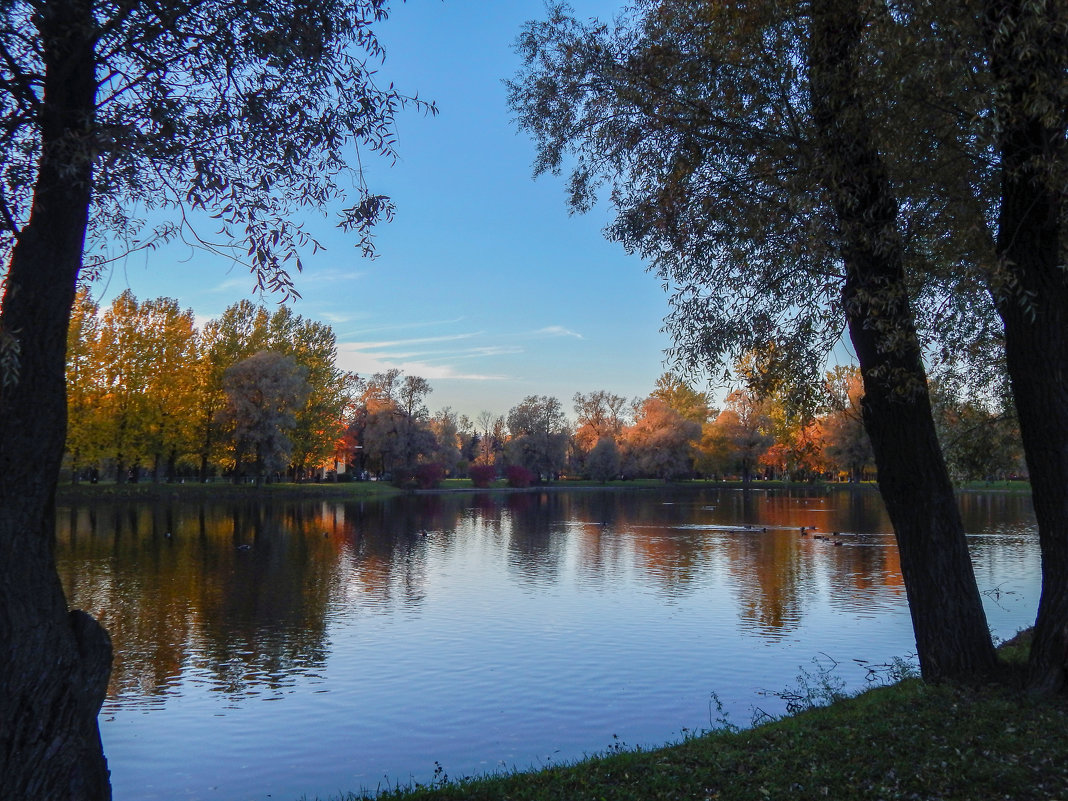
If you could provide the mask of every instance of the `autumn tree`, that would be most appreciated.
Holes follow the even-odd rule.
[[[430,457],[432,461],[441,465],[448,474],[456,470],[458,465],[463,457],[460,446],[463,438],[460,419],[451,407],[446,406],[430,418],[429,427],[435,438],[435,448]]]
[[[929,202],[947,182],[965,186],[975,178],[931,143],[931,133],[956,129],[928,106],[905,111],[890,99],[902,86],[922,92],[939,45],[917,33],[929,21],[861,0],[822,0],[804,3],[709,3],[698,0],[665,0],[637,6],[613,26],[578,22],[563,6],[550,7],[548,20],[528,24],[518,42],[526,66],[509,88],[520,123],[538,142],[537,173],[571,167],[570,204],[579,212],[591,208],[600,188],[608,183],[617,214],[608,234],[645,258],[673,289],[668,326],[676,339],[676,356],[689,365],[716,370],[771,341],[791,356],[792,370],[814,382],[845,324],[857,355],[865,384],[865,420],[879,469],[880,488],[898,539],[922,672],[927,679],[982,675],[992,672],[995,658],[952,489],[934,431],[916,311],[939,310],[925,332],[961,336],[972,330],[971,317],[988,318],[991,307],[974,278],[953,269],[961,262],[946,251],[965,244],[972,232],[946,236],[946,222],[984,209],[972,199],[955,205]],[[915,159],[929,157],[933,163],[917,170]]]
[[[506,426],[503,416],[494,414],[487,410],[481,410],[476,418],[475,423],[479,434],[478,452],[474,462],[481,465],[491,465],[496,463],[498,456],[502,453],[505,439],[504,434]]]
[[[375,74],[382,52],[372,27],[387,15],[386,0],[333,0],[252,6],[214,0],[144,4],[13,0],[0,7],[0,115],[5,121],[0,137],[4,168],[0,185],[0,248],[5,263],[0,316],[0,721],[0,797],[7,799],[107,799],[111,792],[96,719],[107,685],[111,653],[107,635],[89,615],[68,611],[52,553],[53,498],[66,436],[65,356],[68,323],[87,247],[110,235],[118,248],[138,247],[180,234],[248,264],[259,287],[292,292],[289,268],[300,269],[299,251],[316,245],[301,223],[304,209],[342,208],[339,224],[369,249],[372,226],[393,211],[388,199],[369,190],[360,173],[361,150],[393,155],[392,119],[406,98]],[[216,217],[202,237],[189,226],[206,212]],[[164,222],[152,229],[139,223],[145,208]],[[92,249],[89,265],[95,270],[104,249]]]
[[[763,458],[763,463],[774,467],[782,477],[790,479],[819,472],[822,466],[823,431],[818,418],[823,409],[824,394],[819,383],[807,379],[804,373],[795,369],[793,352],[782,349],[775,341],[769,341],[759,348],[747,352],[736,364],[733,371],[752,395],[760,399],[772,424],[772,434],[775,441]]]
[[[357,426],[365,460],[371,460],[379,471],[394,473],[394,479],[403,480],[415,467],[421,458],[434,450],[436,442],[428,423],[429,414],[424,399],[433,391],[427,379],[416,376],[406,376],[397,368],[372,375],[363,397],[363,411],[357,415]]]
[[[825,456],[843,472],[847,473],[851,482],[861,482],[867,468],[875,463],[870,443],[864,427],[862,410],[863,382],[858,368],[845,366],[837,366],[827,374],[825,384],[828,410],[823,418]]]
[[[101,366],[97,356],[97,341],[99,334],[99,307],[87,289],[81,288],[76,295],[68,331],[66,376],[68,415],[67,450],[70,456],[72,481],[77,483],[81,468],[93,465],[102,454],[104,442],[100,434],[102,385]]]
[[[937,385],[932,394],[939,435],[951,473],[956,480],[963,481],[1006,479],[1010,474],[1021,475],[1023,462],[1018,426],[1012,410],[1002,410],[976,399],[943,393]]]
[[[144,331],[145,357],[153,368],[146,383],[146,455],[152,458],[154,479],[158,482],[165,474],[168,481],[174,481],[179,457],[193,451],[191,415],[194,390],[192,366],[196,360],[196,331],[192,309],[182,310],[176,300],[167,297],[142,302],[139,313]]]
[[[509,463],[522,466],[538,477],[543,477],[550,480],[564,467],[568,437],[567,423],[561,402],[556,397],[531,395],[525,398],[518,404],[510,409],[507,416],[507,427],[511,436],[506,446],[506,453]]]
[[[619,475],[622,462],[620,451],[615,438],[610,436],[605,436],[600,439],[587,455],[585,466],[586,472],[592,480],[603,483],[615,478]]]
[[[661,398],[650,396],[636,406],[634,423],[625,430],[623,463],[625,472],[668,480],[691,477],[696,445],[701,435],[702,428],[698,422],[687,418]]]
[[[627,401],[624,397],[602,390],[597,390],[586,394],[576,393],[573,399],[573,406],[576,416],[576,428],[574,437],[578,446],[584,453],[588,453],[603,437],[618,438],[626,421]]]
[[[245,462],[251,462],[256,483],[261,484],[266,476],[283,471],[288,462],[292,445],[289,435],[296,424],[296,411],[302,407],[310,391],[306,369],[289,356],[269,351],[262,351],[227,368],[223,376],[223,387],[229,403],[223,413],[228,418],[234,442],[234,475],[236,480],[242,475]]]
[[[651,397],[661,400],[685,419],[703,425],[716,415],[709,393],[697,391],[682,378],[671,373],[665,373],[658,378]]]
[[[150,335],[142,315],[139,302],[129,289],[118,295],[103,315],[97,345],[97,357],[102,371],[104,393],[100,401],[104,424],[102,435],[109,448],[108,456],[113,460],[116,482],[122,484],[130,478],[137,479],[142,459],[149,450],[149,419],[151,408],[148,390],[155,367],[150,358],[149,339]]]
[[[759,399],[747,390],[738,389],[731,392],[725,400],[725,407],[715,421],[715,426],[729,445],[730,462],[740,473],[744,483],[748,483],[762,458],[775,442],[772,419],[769,413],[769,404]]]

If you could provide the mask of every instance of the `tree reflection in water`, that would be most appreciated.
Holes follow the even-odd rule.
[[[876,492],[664,489],[634,491],[556,491],[412,496],[373,502],[315,502],[93,505],[59,510],[57,560],[70,601],[100,618],[113,635],[115,662],[104,717],[157,708],[160,728],[168,726],[170,700],[204,689],[220,698],[214,714],[283,698],[290,715],[303,708],[309,735],[360,745],[293,759],[283,771],[266,752],[243,757],[267,786],[293,774],[295,794],[327,795],[353,783],[344,777],[391,770],[378,761],[396,758],[392,770],[416,777],[415,759],[472,760],[450,771],[477,770],[496,748],[523,767],[535,759],[525,744],[543,742],[572,757],[604,747],[608,734],[633,725],[643,741],[667,739],[703,714],[708,692],[735,689],[742,709],[759,686],[785,687],[811,655],[838,646],[837,659],[903,657],[911,648],[896,548]],[[1034,536],[1027,497],[967,494],[960,500],[981,588],[1015,593],[1013,603],[990,607],[991,624],[1007,637],[1033,613],[1037,584]],[[137,776],[167,769],[143,754],[128,756],[111,752],[117,791],[136,799]],[[288,745],[299,736],[283,731],[256,735]],[[330,693],[343,708],[318,706],[313,693]],[[306,763],[317,778],[300,779],[292,765]],[[426,740],[413,736],[411,726],[426,727]],[[800,526],[816,527],[812,536],[800,537]],[[874,643],[879,653],[855,652]]]

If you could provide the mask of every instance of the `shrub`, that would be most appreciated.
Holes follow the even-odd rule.
[[[443,465],[439,463],[426,463],[418,466],[414,472],[414,477],[420,489],[436,489],[444,477],[445,473]]]
[[[469,469],[469,475],[473,483],[476,488],[488,488],[491,483],[495,480],[497,472],[496,467],[491,465],[472,465]]]
[[[505,471],[505,476],[509,487],[518,488],[523,488],[530,487],[534,482],[536,477],[530,470],[520,465],[509,465]]]

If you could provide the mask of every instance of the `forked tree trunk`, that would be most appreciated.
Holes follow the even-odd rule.
[[[1031,483],[1042,556],[1042,589],[1029,661],[1029,684],[1037,691],[1050,693],[1065,690],[1068,665],[1068,273],[1065,268],[1063,184],[1068,156],[1065,140],[1068,123],[1062,88],[1068,72],[1068,12],[1063,2],[1041,4],[996,0],[987,3],[992,69],[1002,85],[1001,131],[1002,180],[997,242],[1001,273],[992,292],[1005,328],[1007,361]]]
[[[880,491],[895,531],[923,677],[928,681],[983,678],[993,673],[996,660],[949,475],[936,436],[925,375],[906,286],[896,202],[882,160],[873,145],[857,86],[860,69],[858,51],[864,21],[857,3],[846,0],[814,0],[809,60],[811,99],[824,165],[826,186],[835,210],[846,277],[843,296],[850,336],[856,350],[864,382],[863,416],[877,464]]]
[[[67,0],[42,4],[35,18],[43,41],[46,72],[41,123],[42,150],[31,215],[14,249],[0,312],[0,325],[20,342],[19,370],[0,391],[0,797],[7,801],[110,799],[108,774],[96,718],[106,692],[112,656],[108,634],[85,612],[69,612],[54,562],[54,498],[66,432],[65,363],[67,329],[81,260],[91,192],[92,165],[90,147],[95,93],[91,6],[88,0]]]

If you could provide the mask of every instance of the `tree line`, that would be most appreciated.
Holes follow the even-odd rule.
[[[669,372],[660,377],[649,396],[630,400],[602,389],[574,395],[571,417],[558,397],[531,395],[500,416],[485,410],[473,419],[448,407],[431,414],[426,402],[433,390],[428,380],[393,369],[364,378],[337,367],[336,337],[330,325],[302,318],[284,305],[272,311],[244,300],[198,328],[191,313],[169,298],[140,301],[126,290],[102,310],[85,289],[76,296],[69,335],[67,467],[73,480],[157,481],[225,479],[256,481],[385,477],[399,484],[435,485],[444,477],[470,477],[482,485],[500,477],[521,485],[565,476],[603,481],[620,478],[713,478],[859,481],[875,477],[874,460],[861,417],[862,379],[856,367],[835,366],[815,393],[792,385],[754,354],[735,366],[741,381],[718,409],[712,397]],[[1001,414],[990,400],[961,399],[949,387],[939,395],[943,438],[959,479],[1002,478],[1022,472],[1020,449],[1011,414]]]

